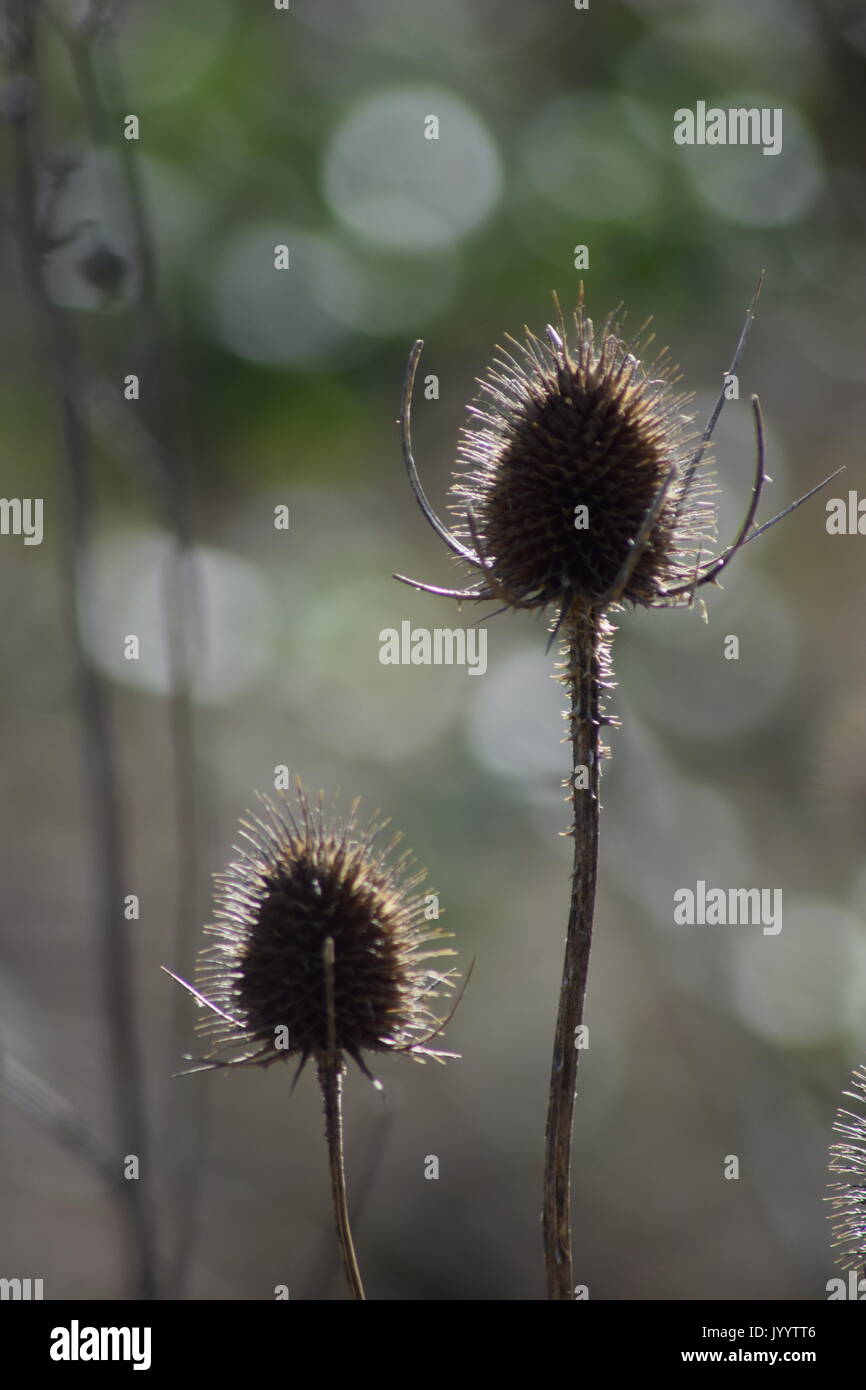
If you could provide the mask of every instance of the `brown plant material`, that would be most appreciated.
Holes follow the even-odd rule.
[[[611,593],[642,525],[672,470],[653,528],[620,594],[622,602],[652,604],[671,587],[692,578],[702,527],[713,519],[701,505],[708,478],[686,480],[686,468],[695,440],[684,411],[691,398],[673,390],[677,377],[663,354],[649,365],[638,358],[641,343],[627,344],[620,336],[617,318],[608,319],[597,337],[581,300],[574,315],[575,347],[570,349],[563,321],[542,340],[531,334],[498,359],[480,383],[480,394],[472,408],[473,424],[463,431],[452,508],[459,517],[473,517],[454,528],[468,544],[475,538],[489,562],[489,576],[504,593],[514,595],[523,606],[595,605]]]
[[[470,424],[462,433],[450,506],[458,519],[452,531],[436,514],[422,488],[412,451],[410,421],[414,377],[423,343],[414,344],[404,382],[401,421],[404,459],[410,484],[424,516],[455,557],[476,575],[474,588],[448,589],[398,575],[394,577],[420,590],[463,601],[498,600],[504,609],[554,610],[550,642],[560,636],[562,656],[558,674],[568,691],[573,770],[565,783],[572,801],[574,854],[567,939],[553,1054],[546,1137],[543,1227],[549,1298],[572,1299],[571,1147],[578,1052],[574,1035],[583,1022],[597,879],[601,729],[612,721],[603,711],[604,691],[610,687],[610,608],[691,604],[697,588],[714,581],[738,551],[815,493],[817,487],[759,528],[754,523],[765,479],[763,427],[758,397],[752,397],[756,434],[756,473],[750,502],[737,537],[720,555],[703,560],[713,527],[706,453],[725,398],[724,384],[704,432],[697,441],[684,410],[689,400],[675,389],[678,378],[662,353],[651,365],[641,359],[651,339],[625,343],[616,314],[596,333],[580,292],[571,344],[557,304],[558,326],[548,325],[544,341],[528,330],[523,344],[511,339],[481,382]],[[760,288],[759,282],[725,381],[736,372]]]
[[[419,1061],[455,1056],[428,1046],[449,1021],[434,1014],[429,1001],[448,992],[456,973],[425,964],[456,953],[440,943],[451,935],[426,921],[426,896],[417,891],[427,875],[414,869],[410,853],[397,853],[400,835],[377,847],[387,821],[359,826],[357,800],[345,821],[326,822],[322,796],[313,806],[297,783],[297,812],[286,797],[277,802],[261,797],[265,815],[242,821],[243,849],[217,880],[215,920],[204,931],[216,940],[200,953],[195,987],[175,976],[206,1011],[196,1027],[208,1043],[207,1055],[182,1074],[218,1068],[270,1064],[280,1059],[297,1058],[295,1082],[308,1059],[314,1059],[323,1097],[333,1202],[345,1271],[354,1298],[365,1298],[351,1235],[344,1172],[341,1090],[347,1055],[370,1077],[364,1054],[401,1051]]]
[[[356,801],[345,823],[325,824],[322,800],[312,807],[298,785],[298,817],[287,799],[278,804],[262,796],[265,815],[242,821],[245,846],[217,881],[215,921],[204,930],[217,943],[201,951],[195,980],[202,996],[216,1007],[198,1023],[198,1031],[210,1040],[212,1065],[267,1064],[288,1056],[299,1058],[299,1071],[308,1059],[329,1051],[348,1054],[368,1076],[364,1052],[405,1051],[419,1059],[445,1056],[427,1048],[423,1040],[442,1026],[427,1002],[448,986],[450,975],[423,966],[424,960],[456,954],[450,948],[426,949],[450,935],[425,920],[425,897],[417,892],[426,872],[413,872],[410,854],[395,855],[401,836],[379,849],[375,843],[387,824],[375,821],[363,829],[358,826]],[[329,938],[333,943],[333,997],[330,1001],[324,951]],[[241,1057],[215,1056],[241,1048]]]

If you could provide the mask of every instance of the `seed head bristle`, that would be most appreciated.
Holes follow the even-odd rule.
[[[845,1175],[845,1180],[831,1183],[834,1195],[827,1199],[831,1206],[830,1218],[834,1232],[834,1246],[840,1248],[835,1260],[845,1269],[866,1269],[866,1065],[854,1071],[850,1090],[845,1093],[860,1104],[863,1113],[856,1113],[844,1108],[837,1111],[833,1128],[845,1140],[831,1145],[829,1171],[836,1175]]]

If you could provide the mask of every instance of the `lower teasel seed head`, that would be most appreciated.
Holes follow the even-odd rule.
[[[450,508],[458,518],[454,530],[468,548],[481,550],[493,587],[527,607],[592,605],[610,593],[661,487],[674,469],[664,502],[619,600],[626,603],[652,605],[669,589],[691,578],[700,545],[712,538],[707,533],[707,472],[687,481],[686,467],[695,436],[684,410],[692,398],[674,391],[677,376],[662,354],[649,365],[636,355],[650,344],[625,343],[614,315],[597,336],[580,298],[574,317],[575,343],[569,347],[564,322],[543,341],[528,331],[525,341],[493,362],[471,411],[475,422],[463,430]]]
[[[201,952],[195,980],[201,998],[211,1006],[197,1028],[212,1043],[207,1060],[214,1066],[270,1063],[280,1058],[319,1059],[335,1053],[349,1055],[368,1076],[364,1052],[404,1051],[418,1060],[450,1057],[425,1045],[445,1024],[431,1010],[429,1001],[448,991],[456,972],[432,969],[424,962],[456,953],[449,948],[429,948],[451,935],[425,920],[425,897],[416,891],[427,873],[414,871],[409,853],[395,855],[399,834],[382,848],[375,846],[387,822],[375,821],[359,829],[357,801],[345,822],[325,823],[322,798],[312,807],[298,783],[296,812],[286,797],[276,803],[263,796],[264,815],[241,822],[246,846],[217,880],[215,921],[204,929],[216,942]]]

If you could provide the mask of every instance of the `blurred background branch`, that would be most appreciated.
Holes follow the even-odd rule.
[[[87,610],[87,584],[94,507],[87,435],[80,414],[80,363],[78,339],[70,319],[49,300],[43,280],[43,265],[54,231],[40,215],[41,187],[47,162],[43,150],[43,118],[37,57],[38,6],[10,0],[6,8],[7,59],[11,79],[19,84],[19,106],[9,120],[14,186],[14,220],[23,278],[42,362],[59,412],[60,497],[64,524],[59,528],[63,571],[64,625],[75,663],[83,746],[83,760],[89,784],[89,815],[93,821],[93,872],[103,1005],[107,1027],[106,1051],[119,1145],[124,1158],[135,1156],[141,1169],[136,1181],[116,1181],[115,1188],[128,1226],[133,1292],[140,1298],[153,1298],[157,1291],[154,1214],[149,1203],[151,1180],[142,1072],[137,1041],[131,946],[123,912],[128,870],[112,712],[106,682],[90,658],[81,631],[82,616]]]

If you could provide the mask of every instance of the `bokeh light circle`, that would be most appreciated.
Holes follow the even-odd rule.
[[[365,100],[351,111],[334,133],[325,156],[323,175],[324,194],[337,218],[352,231],[378,245],[412,252],[447,247],[474,230],[490,213],[500,197],[502,180],[499,156],[492,139],[476,114],[461,100],[443,89],[419,88],[395,89]],[[438,138],[427,138],[435,128]]]

